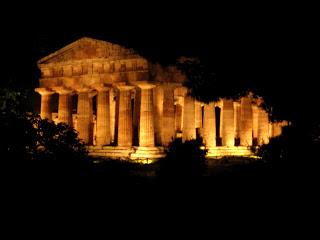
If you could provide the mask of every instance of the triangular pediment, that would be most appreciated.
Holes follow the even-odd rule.
[[[90,38],[84,37],[74,42],[51,54],[39,60],[37,64],[43,64],[58,63],[72,61],[88,59],[100,59],[98,58],[107,59],[121,59],[132,58],[138,56],[133,49],[128,49],[116,44],[105,41],[98,40]]]

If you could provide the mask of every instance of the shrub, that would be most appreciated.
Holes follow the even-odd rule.
[[[206,154],[207,150],[204,149],[204,146],[201,138],[194,140],[188,140],[183,143],[181,139],[176,139],[171,142],[166,150],[166,157],[160,161],[159,174],[160,176],[181,177],[199,176],[203,175],[206,170],[207,165],[206,158]]]

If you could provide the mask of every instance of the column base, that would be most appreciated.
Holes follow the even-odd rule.
[[[150,160],[154,161],[165,157],[164,147],[133,147],[135,151],[135,152],[131,154],[130,158],[133,160]]]
[[[216,147],[210,148],[208,149],[207,156],[208,158],[213,157],[217,157],[234,156],[252,156],[254,155],[250,148],[251,147],[239,146],[229,146],[231,147],[225,146],[218,146],[220,147]]]
[[[165,157],[164,147],[130,147],[108,146],[88,146],[89,156],[109,159],[126,160],[137,162],[148,163],[150,163]]]

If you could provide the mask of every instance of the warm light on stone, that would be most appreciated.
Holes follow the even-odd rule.
[[[241,97],[241,105],[240,130],[240,145],[243,146],[250,146],[252,145],[253,127],[253,118],[251,100],[252,102],[251,98],[247,97],[243,97],[242,99]]]
[[[139,132],[139,146],[144,147],[154,147],[155,143],[154,134],[154,115],[153,94],[153,88],[156,86],[149,84],[138,84],[138,86],[141,90],[140,107],[140,111]]]
[[[96,88],[98,92],[97,99],[97,128],[98,130],[96,136],[97,145],[109,145],[111,141],[110,126],[110,105],[109,88],[102,86],[96,87]]]
[[[195,118],[195,101],[192,97],[188,96],[185,96],[184,101],[183,121],[183,131],[182,135],[183,141],[188,140],[196,139],[196,135]]]
[[[40,115],[42,119],[48,119],[50,122],[52,119],[51,102],[52,95],[54,92],[49,90],[45,88],[36,88],[35,91],[39,93],[41,96],[41,106]]]
[[[119,159],[129,159],[143,163],[150,163],[165,156],[164,149],[175,137],[182,137],[183,141],[197,138],[197,134],[202,137],[208,150],[208,157],[233,156],[252,156],[250,149],[253,143],[253,138],[257,139],[258,145],[267,143],[270,137],[279,136],[286,122],[270,123],[266,112],[258,107],[263,99],[253,99],[252,95],[235,100],[222,99],[218,102],[207,104],[197,101],[187,95],[187,89],[182,85],[187,77],[174,67],[163,67],[158,64],[153,64],[138,54],[132,49],[128,49],[116,44],[89,38],[82,38],[38,61],[38,66],[41,72],[40,87],[35,89],[41,96],[41,107],[40,112],[41,118],[56,122],[63,122],[75,127],[79,133],[79,137],[88,145],[89,155]],[[51,108],[52,96],[55,92],[59,95],[58,106],[58,113],[52,113]],[[77,113],[72,114],[72,97],[75,93],[78,97],[77,104]],[[222,139],[222,146],[217,146],[217,132]],[[235,146],[236,140],[240,139],[240,146]],[[221,111],[215,111],[215,106],[219,107]]]
[[[131,86],[118,86],[119,92],[118,99],[119,97],[118,116],[118,138],[117,142],[118,146],[123,146],[127,147],[132,146],[132,112],[131,97],[131,93],[130,91],[134,88]]]
[[[223,100],[222,117],[222,123],[223,121],[222,128],[222,142],[223,146],[229,146],[227,147],[234,146],[235,142],[235,136],[234,117],[234,109],[233,100],[229,100],[225,99]]]
[[[204,134],[203,138],[204,142],[206,145],[206,147],[210,149],[216,147],[216,124],[214,107],[214,103],[209,103],[211,104],[205,104],[204,107],[204,113],[203,128]]]

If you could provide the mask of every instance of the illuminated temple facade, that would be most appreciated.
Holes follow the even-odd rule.
[[[241,155],[251,155],[250,146],[268,143],[269,138],[280,135],[283,123],[270,123],[266,112],[258,106],[260,100],[248,96],[236,101],[225,99],[207,104],[199,102],[187,95],[187,90],[183,85],[186,76],[173,67],[165,67],[151,63],[131,49],[107,42],[88,38],[82,38],[38,61],[38,66],[41,71],[40,86],[36,90],[41,96],[41,117],[56,122],[64,122],[74,127],[78,132],[80,137],[87,145],[91,155],[113,158],[138,159],[160,158],[164,156],[164,148],[174,138],[182,138],[182,141],[202,137],[208,149],[208,156]],[[56,109],[54,110],[54,101],[56,101]]]

